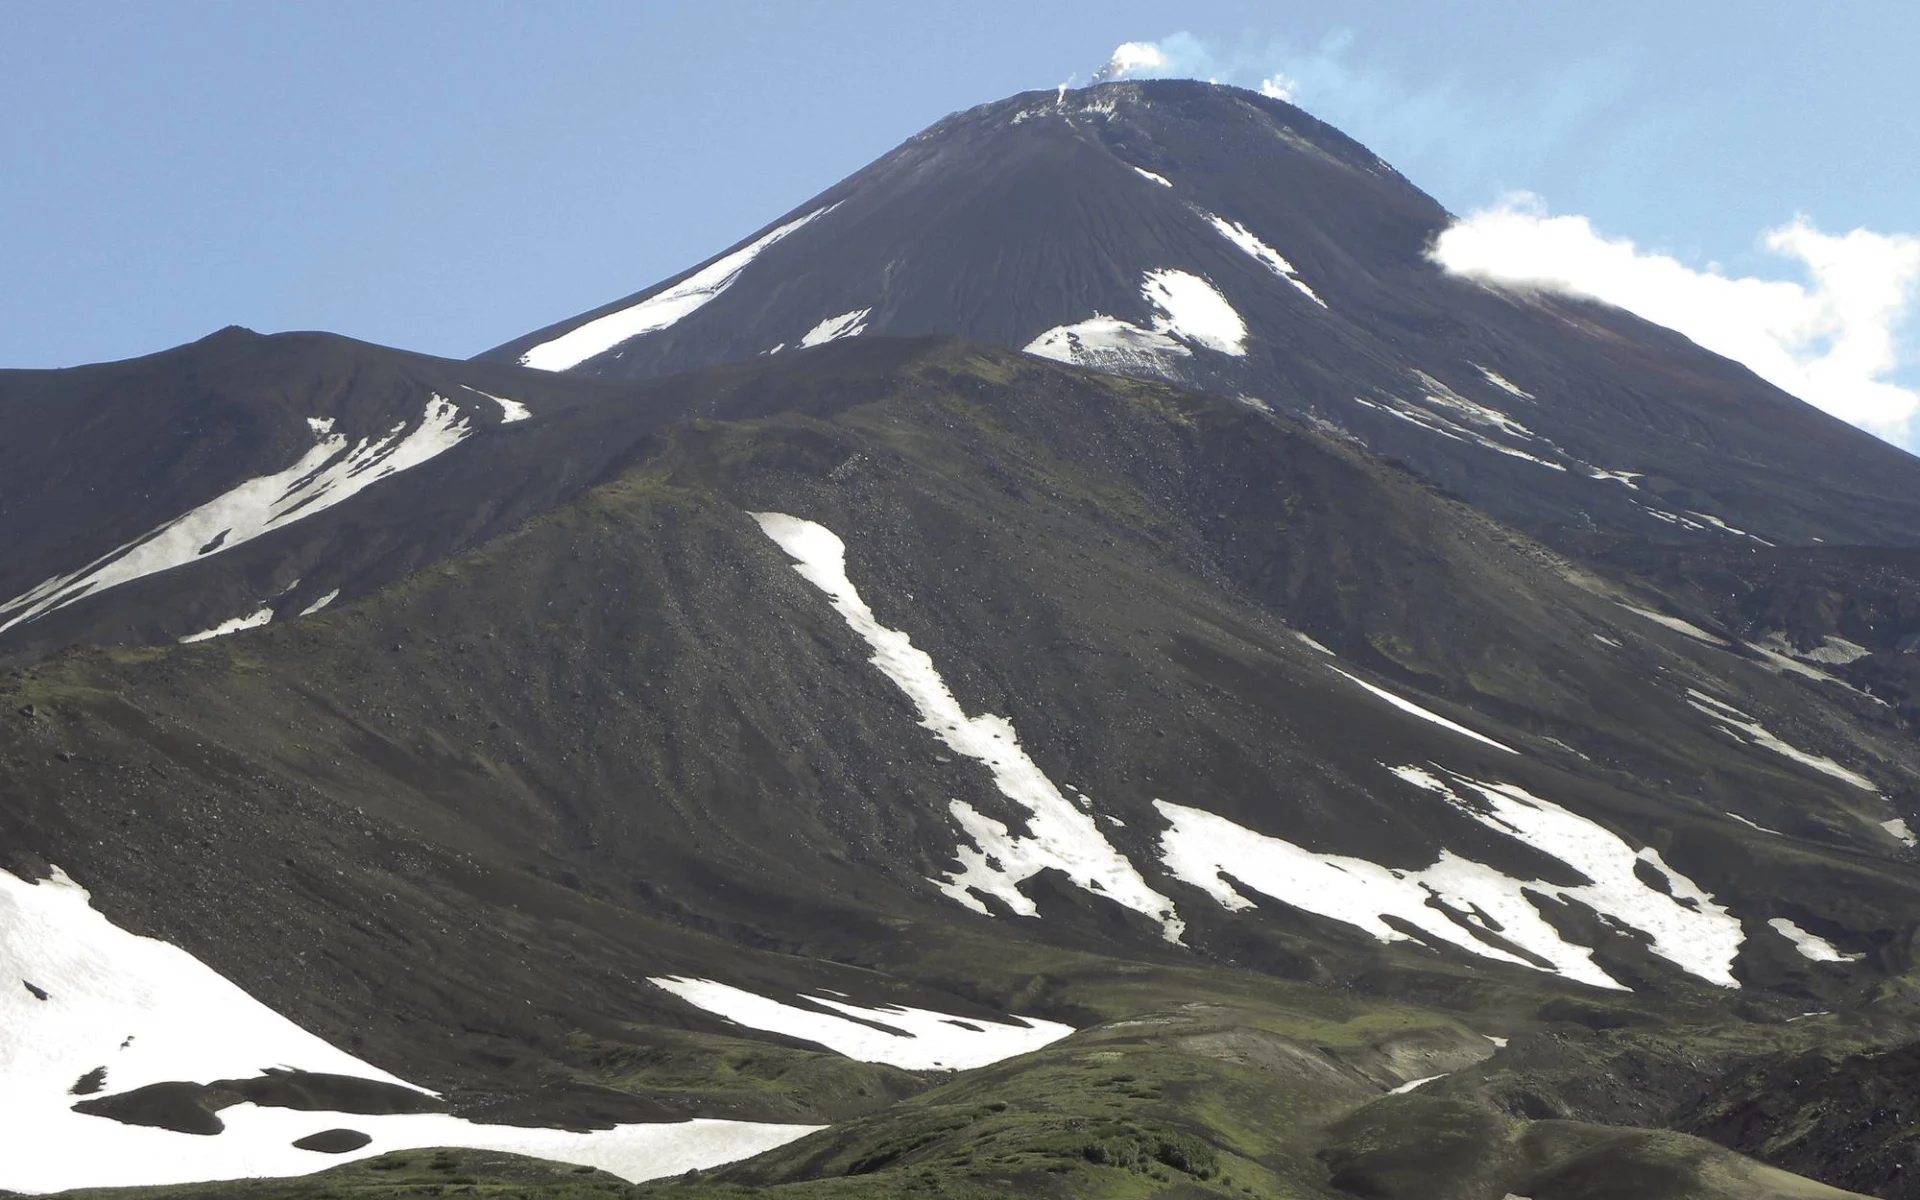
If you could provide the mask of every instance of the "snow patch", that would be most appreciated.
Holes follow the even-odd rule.
[[[1515,749],[1454,722],[1440,715],[1336,668],[1329,668],[1340,675],[1400,710],[1487,745],[1511,754],[1521,753]]]
[[[1448,1073],[1443,1073],[1432,1076],[1419,1078],[1404,1083],[1390,1089],[1387,1094],[1394,1095],[1408,1094],[1427,1084],[1445,1078]]]
[[[532,416],[531,410],[521,402],[482,391],[469,385],[462,385],[467,390],[495,402],[501,409],[501,424],[512,423],[527,419]]]
[[[1860,953],[1844,954],[1826,940],[1805,930],[1789,919],[1783,918],[1773,918],[1768,921],[1769,926],[1792,943],[1802,956],[1813,962],[1857,962],[1865,956]]]
[[[1731,643],[1684,620],[1655,611],[1618,602],[1619,606],[1647,620],[1684,635],[1697,641],[1724,649],[1732,649]]]
[[[1843,639],[1827,637],[1821,647],[1805,654],[1798,653],[1784,634],[1776,631],[1768,634],[1757,643],[1749,644],[1749,648],[1763,659],[1766,666],[1779,674],[1790,674],[1840,686],[1862,697],[1884,705],[1884,701],[1813,664],[1844,665],[1872,652]]]
[[[1590,882],[1574,886],[1514,878],[1443,848],[1434,864],[1416,872],[1390,869],[1360,858],[1312,851],[1196,808],[1154,801],[1171,826],[1160,837],[1162,859],[1171,874],[1205,891],[1229,911],[1255,907],[1227,879],[1301,910],[1353,925],[1385,943],[1409,939],[1385,917],[1420,931],[1421,941],[1451,945],[1493,960],[1549,971],[1596,987],[1628,991],[1593,961],[1590,949],[1567,942],[1541,914],[1549,905],[1579,903],[1650,938],[1650,950],[1698,977],[1725,988],[1737,987],[1731,968],[1744,937],[1740,922],[1684,876],[1668,867],[1653,848],[1634,849],[1611,830],[1511,784],[1478,782],[1450,772],[1452,783],[1420,767],[1392,768],[1397,778],[1433,794],[1487,828],[1562,860]],[[1648,867],[1662,876],[1666,889],[1649,886],[1636,871]]]
[[[827,205],[772,230],[742,248],[725,255],[672,286],[623,309],[586,322],[549,341],[532,347],[519,358],[522,365],[549,371],[564,371],[638,336],[667,328],[714,300],[736,282],[746,267],[761,253],[836,207]]]
[[[1589,477],[1598,481],[1616,482],[1633,491],[1639,490],[1638,484],[1633,481],[1644,476],[1642,472],[1618,471],[1588,466]]]
[[[1724,814],[1736,821],[1760,832],[1776,836],[1783,836],[1776,830],[1771,829],[1737,813],[1729,812]]]
[[[1044,1047],[1076,1031],[1069,1025],[1023,1018],[989,1021],[898,1005],[863,1007],[823,994],[805,997],[809,1002],[835,1011],[823,1012],[788,1004],[714,981],[683,977],[660,977],[649,981],[699,1008],[746,1027],[815,1043],[858,1061],[883,1063],[909,1070],[963,1070],[984,1066]]]
[[[230,619],[211,628],[181,637],[177,640],[183,644],[197,643],[252,628],[263,627],[272,621],[274,613],[271,606],[264,606],[251,614]]]
[[[1504,435],[1527,441],[1541,440],[1531,429],[1499,410],[1469,399],[1435,377],[1416,369],[1409,372],[1423,387],[1423,399],[1430,404],[1449,410],[1460,417]]]
[[[1844,666],[1870,655],[1874,652],[1864,646],[1834,635],[1823,636],[1821,644],[1809,650],[1797,653],[1796,657],[1813,662],[1837,666]],[[1786,642],[1784,635],[1775,634],[1764,640],[1770,645],[1776,636],[1782,644]]]
[[[1024,347],[1024,352],[1057,361],[1115,373],[1173,376],[1170,360],[1190,356],[1191,350],[1165,334],[1101,314],[1097,314],[1088,320],[1047,330]]]
[[[802,348],[816,346],[842,338],[857,336],[865,331],[867,320],[872,310],[868,307],[824,319],[814,326],[802,339],[799,344]]]
[[[1911,848],[1920,843],[1920,839],[1916,839],[1904,818],[1896,818],[1891,820],[1880,822],[1880,827],[1906,847]]]
[[[1290,261],[1266,244],[1243,225],[1212,214],[1205,214],[1210,224],[1218,233],[1324,309],[1328,307],[1312,288],[1301,279]]]
[[[298,616],[303,617],[311,615],[324,609],[334,602],[340,594],[341,589],[334,588],[301,610]]]
[[[251,479],[105,555],[77,571],[48,580],[0,607],[0,633],[93,594],[226,551],[343,502],[380,480],[423,463],[454,447],[473,432],[463,412],[449,400],[436,394],[430,397],[420,422],[410,432],[403,421],[378,440],[364,438],[350,447],[344,435],[328,432],[296,462],[281,471]]]
[[[1106,840],[1092,816],[1071,803],[1023,750],[1011,722],[994,714],[966,716],[928,654],[913,646],[907,633],[880,625],[846,574],[844,542],[826,527],[792,516],[768,512],[752,514],[765,534],[796,561],[795,571],[824,594],[849,627],[875,652],[869,661],[912,701],[923,725],[953,751],[989,767],[997,790],[1028,813],[1029,836],[1014,836],[1006,826],[956,798],[949,803],[952,816],[974,844],[955,849],[961,869],[931,883],[957,902],[985,915],[990,910],[973,892],[996,897],[1018,915],[1037,916],[1037,907],[1017,886],[1047,867],[1059,870],[1080,887],[1158,921],[1168,942],[1178,943],[1185,928],[1171,900],[1152,890],[1133,865]]]
[[[1144,272],[1141,294],[1161,313],[1153,320],[1155,329],[1212,350],[1237,357],[1245,355],[1246,323],[1227,300],[1211,283],[1197,275],[1176,269],[1158,269]]]
[[[1173,186],[1167,178],[1154,172],[1136,166],[1131,168],[1142,177],[1161,186],[1169,188]]]
[[[1337,657],[1333,651],[1306,633],[1295,630],[1294,635],[1298,641],[1319,653],[1331,657]]]
[[[7,1152],[0,1156],[0,1188],[30,1193],[300,1175],[395,1150],[446,1146],[511,1152],[602,1168],[635,1182],[738,1160],[796,1139],[820,1127],[712,1121],[627,1125],[591,1133],[477,1124],[444,1114],[364,1115],[236,1105],[218,1111],[225,1131],[210,1137],[130,1124],[74,1111],[71,1089],[80,1078],[104,1067],[107,1096],[158,1083],[254,1078],[273,1067],[345,1075],[429,1093],[326,1043],[269,1009],[185,951],[119,928],[91,906],[88,891],[57,869],[37,885],[0,870],[0,977],[11,985],[0,989],[0,1127],[6,1130]],[[337,1155],[297,1149],[290,1143],[324,1129],[359,1129],[374,1140],[359,1150]]]
[[[1490,383],[1513,396],[1524,400],[1533,401],[1538,400],[1535,395],[1519,387],[1495,371],[1475,363],[1469,363],[1487,379]]]
[[[1565,472],[1566,468],[1560,464],[1495,440],[1482,433],[1432,412],[1414,408],[1393,397],[1386,397],[1384,404],[1355,395],[1354,401],[1361,405],[1415,425],[1438,435],[1531,462],[1548,469]]]

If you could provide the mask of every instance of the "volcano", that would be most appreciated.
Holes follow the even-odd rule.
[[[1161,81],[1029,94],[956,116],[685,275],[462,363],[315,334],[229,331],[133,362],[0,375],[0,919],[0,1186],[30,1193],[172,1184],[191,1196],[392,1195],[486,1187],[540,1194],[843,1196],[1787,1197],[1920,1195],[1909,1178],[1920,763],[1920,579],[1914,462],[1662,329],[1593,303],[1506,293],[1447,275],[1426,254],[1448,215],[1368,151],[1291,106],[1226,87]]]

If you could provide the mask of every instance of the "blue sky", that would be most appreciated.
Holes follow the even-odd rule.
[[[3,4],[11,53],[0,87],[0,366],[54,366],[151,352],[233,322],[264,330],[319,328],[458,357],[646,285],[720,249],[954,109],[1092,74],[1122,41],[1152,41],[1168,49],[1172,70],[1249,85],[1284,74],[1298,103],[1363,140],[1459,214],[1492,206],[1514,190],[1695,269],[1792,276],[1797,264],[1760,248],[1761,234],[1803,215],[1821,230],[1920,234],[1920,160],[1909,122],[1920,106],[1920,6],[1888,0],[1823,10],[1771,0],[1552,4],[1453,0],[1036,4],[982,0],[960,7],[889,3],[387,2],[10,2]],[[1904,327],[1900,381],[1920,382]]]

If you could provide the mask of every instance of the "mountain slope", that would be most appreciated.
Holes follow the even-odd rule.
[[[1499,517],[1537,532],[1601,531],[1664,540],[1912,544],[1920,510],[1920,462],[1793,399],[1671,332],[1595,303],[1499,292],[1446,274],[1424,256],[1449,215],[1363,147],[1290,105],[1240,90],[1179,80],[1020,95],[948,118],[698,269],[502,346],[481,358],[608,378],[644,379],[854,335],[956,333],[1100,368],[1175,380],[1331,422]]]
[[[0,865],[26,880],[63,868],[117,926],[180,946],[272,1009],[380,1071],[438,1092],[460,1120],[613,1125],[694,1117],[842,1126],[746,1178],[768,1184],[866,1165],[874,1187],[899,1187],[937,1165],[938,1185],[1106,1195],[1117,1178],[1211,1189],[1223,1172],[1267,1194],[1346,1194],[1380,1169],[1337,1166],[1378,1140],[1342,1124],[1392,1087],[1446,1071],[1474,1112],[1657,1126],[1758,1054],[1803,1053],[1819,1040],[1881,1046],[1906,1019],[1900,991],[1920,902],[1902,844],[1880,824],[1911,810],[1912,741],[1874,701],[1629,612],[1656,600],[1619,591],[1345,441],[1234,402],[953,341],[857,340],[663,383],[679,415],[614,392],[443,454],[360,495],[394,547],[439,537],[439,510],[552,462],[587,463],[594,485],[551,500],[507,531],[307,617],[187,646],[71,650],[0,680]],[[984,1038],[1011,1013],[1084,1031],[947,1093],[929,1058],[866,1062],[853,1049],[891,1003]],[[1588,1173],[1654,1150],[1548,1126],[1503,1179],[1529,1186],[1606,1141]],[[1202,1020],[1138,1061],[1151,1086],[1117,1089],[1118,1125],[1060,1140],[1105,1101],[1129,1028]],[[1573,1086],[1613,1049],[1610,1028],[1664,1080],[1659,1103]],[[1259,1079],[1279,1112],[1304,1088],[1318,1097],[1276,1141],[1221,1113]],[[984,1128],[1019,1164],[956,1163],[946,1140],[996,1102],[1024,1112]],[[1731,1162],[1700,1146],[1641,1194],[1683,1194]],[[221,1101],[192,1080],[158,1112],[175,1121]],[[1490,1148],[1522,1133],[1501,1117],[1468,1136]],[[1343,1081],[1331,1091],[1306,1067],[1327,1046]],[[1812,1006],[1847,1012],[1818,1028],[1786,1020]],[[325,1108],[311,1119],[350,1129],[373,1118]],[[1510,1066],[1488,1036],[1535,1047]]]

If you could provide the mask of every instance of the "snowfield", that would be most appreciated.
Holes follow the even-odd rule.
[[[225,1129],[214,1135],[183,1133],[73,1111],[76,1100],[121,1094],[154,1083],[253,1079],[272,1069],[293,1069],[353,1077],[434,1095],[333,1046],[287,1020],[180,948],[121,929],[92,907],[87,891],[56,868],[51,878],[32,884],[0,869],[0,1015],[0,1129],[5,1131],[5,1152],[0,1154],[0,1189],[34,1193],[85,1187],[153,1185],[304,1174],[397,1149],[445,1146],[513,1152],[606,1169],[635,1183],[747,1157],[804,1136],[819,1127],[706,1120],[621,1126],[589,1132],[479,1124],[445,1113],[367,1115],[238,1104],[218,1110]],[[292,1142],[337,1127],[361,1131],[373,1140],[359,1149],[335,1155],[296,1148]]]
[[[818,1044],[850,1058],[913,1070],[962,1070],[988,1065],[1044,1047],[1076,1031],[1069,1025],[1024,1018],[984,1021],[906,1006],[861,1007],[822,994],[802,998],[833,1013],[791,1005],[710,980],[664,976],[649,981],[691,1004],[742,1026]]]

